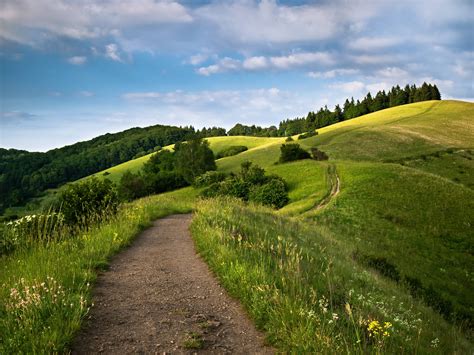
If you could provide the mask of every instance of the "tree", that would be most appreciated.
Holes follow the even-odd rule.
[[[198,137],[187,142],[175,146],[176,170],[189,184],[193,183],[195,178],[207,171],[216,170],[216,165],[214,155],[212,151],[209,147],[209,144],[207,140],[203,140]]]

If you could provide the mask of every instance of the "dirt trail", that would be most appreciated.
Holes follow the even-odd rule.
[[[329,194],[325,197],[315,206],[315,210],[319,210],[327,206],[331,200],[333,198],[339,194],[340,190],[340,179],[337,173],[335,166],[331,165],[328,169],[328,177],[330,181],[331,187]]]
[[[232,353],[242,354],[273,353],[273,349],[265,346],[263,335],[257,331],[238,302],[229,297],[213,276],[204,262],[196,253],[188,230],[192,215],[174,215],[155,222],[153,226],[138,237],[132,246],[114,258],[108,271],[101,274],[96,283],[93,299],[95,304],[83,329],[74,342],[72,349],[73,354],[107,353],[111,354],[140,353]]]

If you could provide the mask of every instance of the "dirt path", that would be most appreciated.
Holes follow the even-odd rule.
[[[331,187],[329,194],[325,197],[315,206],[315,210],[319,210],[327,206],[331,200],[332,199],[336,196],[337,196],[340,191],[340,179],[337,173],[335,166],[331,165],[328,169],[328,177],[330,181]]]
[[[250,354],[261,353],[273,353],[272,349],[264,346],[263,336],[255,328],[238,302],[229,297],[210,272],[207,266],[195,252],[194,245],[188,230],[192,215],[174,215],[155,222],[153,226],[141,234],[130,248],[121,253],[112,261],[110,269],[99,276],[94,293],[94,306],[82,331],[75,340],[72,349],[73,354],[107,353],[112,354],[137,353],[225,353]]]

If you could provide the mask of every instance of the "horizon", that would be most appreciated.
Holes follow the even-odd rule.
[[[33,151],[44,151],[135,127],[145,127],[157,124],[200,128],[214,126],[230,128],[237,123],[265,126],[276,125],[282,120],[304,115],[325,105],[331,109],[348,98],[360,99],[369,92],[373,94],[396,85],[431,83],[438,86],[443,98],[474,102],[473,24],[474,20],[474,4],[469,1],[385,1],[381,3],[358,1],[216,1],[166,1],[138,0],[132,1],[81,1],[75,2],[44,0],[40,7],[35,0],[4,1],[0,6],[1,118],[0,147]]]

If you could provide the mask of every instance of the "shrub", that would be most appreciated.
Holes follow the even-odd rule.
[[[279,179],[271,179],[266,183],[262,185],[253,186],[250,191],[249,200],[258,203],[276,208],[280,208],[288,203],[289,199],[286,186],[284,182]]]
[[[285,140],[285,142],[291,142],[295,140],[291,137],[293,136],[288,136]]]
[[[318,135],[318,132],[316,131],[310,131],[299,135],[298,138],[298,140],[300,140],[304,139]]]
[[[284,144],[280,147],[281,153],[279,161],[281,163],[299,160],[305,159],[309,159],[310,158],[310,154],[308,152],[301,148],[299,144],[295,144],[293,143],[291,144]]]
[[[216,183],[223,181],[226,177],[226,174],[222,172],[214,171],[209,171],[197,177],[194,181],[193,186],[200,188],[201,187],[205,187],[210,185]]]
[[[240,145],[235,145],[237,146],[231,146],[227,148],[224,149],[216,154],[216,159],[219,159],[225,157],[233,156],[245,151],[248,150],[248,147]]]
[[[91,221],[104,217],[108,214],[112,214],[116,213],[119,203],[118,194],[114,184],[109,179],[98,180],[95,176],[82,182],[68,185],[64,191],[60,194],[59,199],[60,207],[65,219],[65,223],[70,224],[77,224],[80,222],[87,226]]]
[[[264,169],[247,161],[242,163],[240,172],[236,175],[232,175],[219,182],[216,181],[209,184],[207,188],[201,192],[201,196],[206,197],[216,197],[220,195],[224,195],[239,198],[245,201],[252,201],[273,207],[280,208],[289,202],[288,193],[288,188],[285,182],[281,177],[265,175]]]
[[[163,171],[156,174],[149,174],[145,175],[147,187],[147,189],[151,194],[156,193],[160,193],[169,191],[184,187],[189,185],[187,181],[176,171]]]
[[[314,147],[312,149],[311,147],[311,152],[313,159],[320,161],[327,160],[328,160],[329,157],[328,156],[325,152],[320,151],[318,148]]]
[[[122,175],[118,188],[119,195],[122,200],[129,201],[145,196],[149,193],[144,177],[140,172],[135,174],[129,171],[127,171]]]

